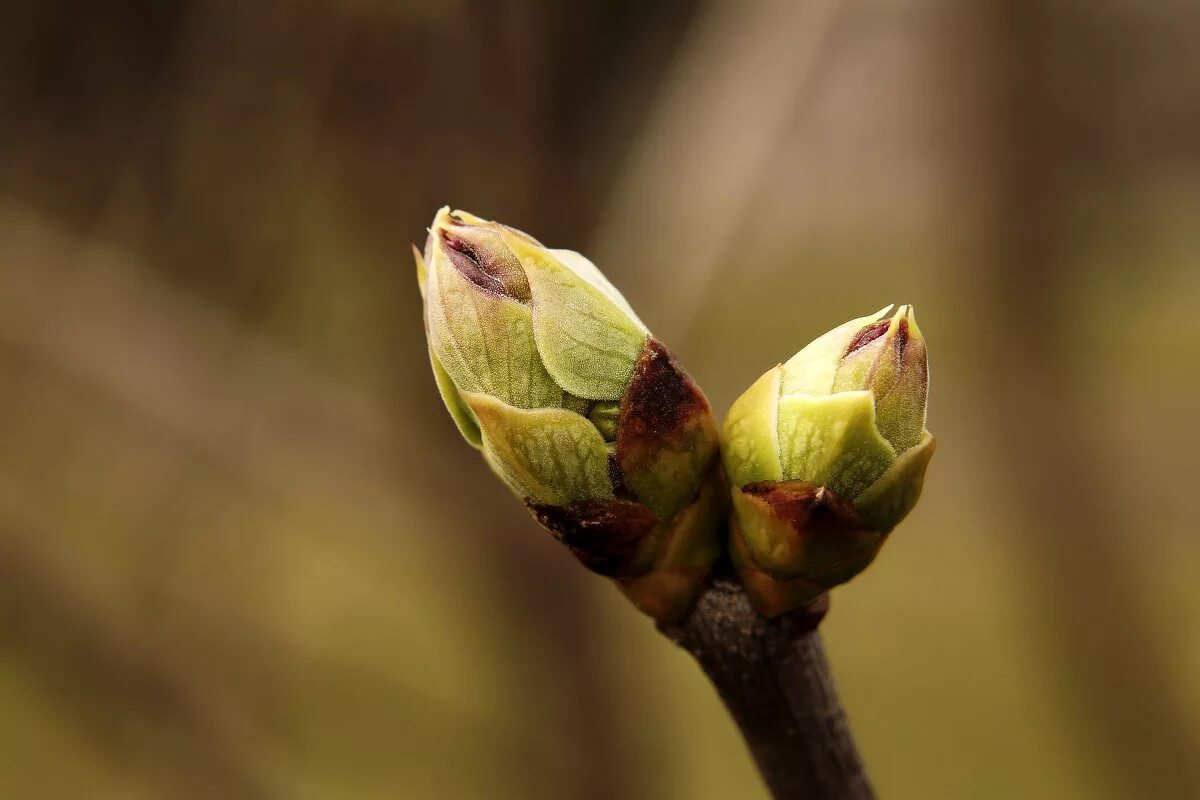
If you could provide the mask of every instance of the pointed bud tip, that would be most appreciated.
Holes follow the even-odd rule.
[[[517,257],[506,244],[503,237],[504,226],[480,218],[460,210],[452,211],[446,206],[438,211],[430,231],[433,250],[444,256],[455,269],[474,285],[492,294],[526,303],[530,298],[530,289]]]
[[[907,305],[904,320],[906,324],[908,334],[910,339],[919,340],[923,341],[923,336],[917,323],[915,312],[915,308],[911,305]]]
[[[892,315],[891,320],[894,325],[898,326],[903,325],[909,329],[910,333],[915,330],[918,330],[915,313],[915,307],[911,304],[902,304],[897,307],[896,312]]]

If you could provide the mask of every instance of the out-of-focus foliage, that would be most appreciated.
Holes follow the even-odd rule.
[[[752,379],[837,322],[893,300],[914,303],[934,353],[930,418],[940,446],[922,501],[866,576],[837,592],[824,628],[840,686],[879,790],[884,797],[1121,798],[1157,753],[1152,796],[1189,796],[1200,738],[1200,549],[1188,486],[1200,437],[1191,423],[1200,382],[1200,319],[1194,312],[1200,240],[1200,74],[1191,68],[1200,20],[1192,4],[1018,2],[820,3],[577,2],[46,2],[7,8],[0,32],[0,767],[0,797],[512,797],[752,797],[761,790],[738,736],[700,672],[617,594],[537,530],[461,442],[431,383],[410,254],[432,210],[448,202],[535,232],[548,245],[587,252],[683,361],[721,414]]]

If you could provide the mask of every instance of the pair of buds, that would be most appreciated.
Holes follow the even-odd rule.
[[[866,568],[891,530],[915,505],[934,443],[924,424],[928,379],[926,348],[910,307],[890,308],[835,328],[760,378],[735,402],[720,432],[704,394],[597,268],[575,251],[550,249],[518,230],[443,207],[436,215],[423,253],[415,253],[431,362],[439,390],[460,431],[541,523],[590,569],[609,578],[643,611],[663,621],[685,615],[723,552],[729,557],[760,614],[775,615],[807,603]]]

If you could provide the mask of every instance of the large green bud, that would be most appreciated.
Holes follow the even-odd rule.
[[[928,369],[925,343],[909,306],[902,306],[892,315],[890,306],[876,314],[851,321],[818,338],[785,363],[767,372],[733,404],[722,431],[722,454],[731,487],[734,511],[730,545],[731,558],[759,611],[771,616],[801,605],[859,573],[872,561],[890,531],[916,504],[935,441],[925,428]]]
[[[656,341],[622,296],[589,260],[574,251],[548,249],[524,232],[443,207],[433,221],[424,253],[416,256],[425,305],[425,323],[434,375],[445,404],[467,441],[481,450],[488,464],[544,525],[592,571],[617,579],[622,590],[643,610],[660,619],[676,618],[688,609],[721,549],[717,535],[726,503],[719,473],[716,426],[705,397],[661,343]]]

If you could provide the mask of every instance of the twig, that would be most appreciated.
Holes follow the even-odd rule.
[[[742,587],[733,578],[719,577],[711,582],[688,617],[679,624],[658,626],[662,632],[694,656],[717,690],[739,728],[767,786],[776,800],[869,800],[875,797],[851,734],[845,713],[838,699],[817,627],[828,605],[827,594],[802,609],[769,620],[755,613]]]

